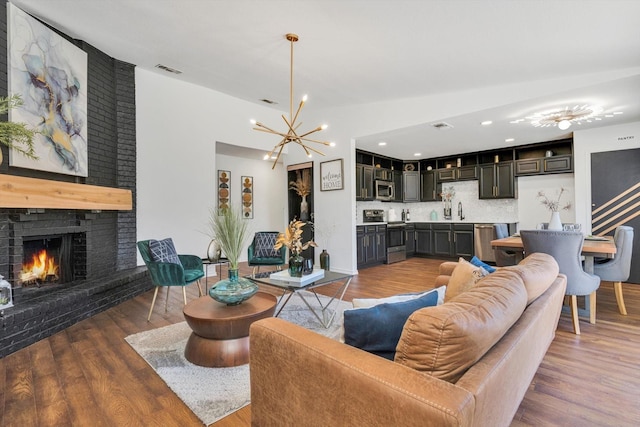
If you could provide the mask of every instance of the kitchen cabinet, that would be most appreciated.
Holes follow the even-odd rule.
[[[485,199],[512,198],[516,197],[514,166],[514,161],[506,161],[489,164],[483,164],[479,166],[479,199]]]
[[[452,253],[452,239],[451,224],[445,224],[435,223],[432,224],[433,234],[433,255],[438,256],[450,257]]]
[[[403,202],[420,202],[420,171],[403,171]]]
[[[362,164],[356,164],[356,200],[362,201],[373,200],[375,196],[374,191],[374,170],[373,166],[366,165]]]
[[[474,254],[474,229],[473,224],[461,223],[432,223],[432,248],[431,255],[446,257],[458,257],[471,258]]]
[[[474,254],[474,224],[458,224],[454,223],[452,226],[453,236],[453,246],[452,248],[454,256],[459,257],[471,258]]]
[[[432,170],[421,171],[421,186],[420,184],[421,192],[420,201],[426,202],[427,201],[438,201],[439,199],[437,182],[436,177],[436,171]]]
[[[394,196],[393,201],[399,202],[403,202],[403,173],[400,171],[394,170],[392,175],[394,184]]]
[[[416,232],[414,224],[406,224],[405,229],[405,243],[406,253],[407,257],[415,255],[416,249]]]
[[[356,228],[357,246],[357,263],[358,267],[376,264],[380,264],[386,261],[386,225],[369,225],[365,226],[359,226]]]
[[[568,173],[573,172],[573,143],[572,139],[567,139],[546,143],[542,143],[518,147],[515,150],[516,161],[515,168],[515,172],[516,176],[563,173]]]
[[[432,227],[430,223],[415,223],[415,255],[433,255],[432,232]]]

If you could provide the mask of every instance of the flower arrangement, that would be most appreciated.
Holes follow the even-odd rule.
[[[210,216],[210,225],[211,237],[215,239],[219,244],[222,251],[229,260],[229,270],[238,270],[238,261],[249,236],[248,223],[244,220],[240,211],[231,207],[219,210],[217,209],[211,209]]]
[[[569,201],[563,206],[561,207],[560,201],[563,194],[566,190],[564,188],[560,188],[559,192],[557,192],[557,196],[554,200],[547,197],[544,191],[539,191],[536,197],[540,200],[541,204],[545,206],[549,211],[553,212],[557,212],[561,209],[566,210],[570,209],[572,205]]]
[[[451,201],[451,200],[455,195],[455,189],[453,186],[449,186],[451,187],[443,188],[441,193],[442,201]]]
[[[289,181],[289,188],[295,191],[299,196],[304,197],[310,194],[311,190],[311,178],[309,169],[304,169],[300,172],[299,170],[297,173],[297,177],[296,181]]]
[[[289,224],[284,233],[279,233],[277,237],[274,249],[279,250],[282,246],[286,246],[290,251],[292,257],[297,257],[306,249],[311,246],[317,247],[317,244],[311,240],[305,243],[302,243],[303,228],[306,224],[305,222],[294,219]]]

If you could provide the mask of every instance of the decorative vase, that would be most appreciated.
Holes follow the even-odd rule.
[[[323,249],[323,250],[319,257],[320,259],[320,264],[321,268],[327,271],[331,270],[330,269],[330,254],[325,250],[327,249]]]
[[[449,199],[445,199],[444,204],[444,218],[445,220],[449,220],[452,218],[452,214],[451,209],[452,211],[451,200]]]
[[[308,203],[306,200],[306,195],[302,195],[302,200],[300,206],[300,221],[308,221],[309,219],[309,210]]]
[[[552,212],[550,220],[548,226],[548,230],[561,231],[563,230],[563,226],[561,221],[559,212],[555,211],[553,212]]]
[[[214,262],[218,262],[221,256],[221,249],[219,244],[214,238],[209,244],[208,248],[207,249],[207,257],[209,261]]]
[[[305,258],[303,262],[303,267],[302,274],[305,275],[311,274],[313,271],[313,259],[309,258]]]
[[[215,300],[228,305],[237,305],[250,298],[258,291],[258,286],[250,280],[238,276],[238,269],[229,269],[229,275],[228,279],[222,280],[216,283],[209,291],[209,296]]]
[[[302,277],[304,258],[299,255],[293,255],[295,256],[290,256],[289,261],[289,266],[288,270],[291,277]]]

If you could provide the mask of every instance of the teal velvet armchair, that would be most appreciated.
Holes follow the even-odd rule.
[[[182,286],[184,303],[187,304],[186,295],[186,286],[194,282],[197,284],[200,296],[203,295],[200,283],[200,279],[204,277],[204,273],[202,259],[194,255],[177,255],[171,239],[165,239],[160,241],[152,240],[145,240],[137,242],[138,249],[149,271],[155,290],[148,317],[149,322],[154,307],[159,288],[163,286],[167,288],[167,296],[165,304],[165,312],[167,311],[169,288],[172,286]]]
[[[273,249],[279,232],[267,232],[263,231],[255,233],[254,238],[248,249],[248,265],[253,267],[252,275],[255,276],[259,271],[260,266],[275,266],[276,270],[280,270],[286,259],[286,246],[282,246],[279,250]]]

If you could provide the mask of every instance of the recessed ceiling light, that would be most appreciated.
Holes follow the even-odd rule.
[[[483,126],[487,126],[492,124],[493,122],[490,120],[485,121],[481,122],[482,127]]]
[[[618,111],[613,113],[615,115],[619,115],[624,113],[622,111]]]
[[[504,140],[506,141],[504,142],[512,142],[516,140],[513,138],[508,138]]]
[[[522,118],[520,119],[518,119],[508,122],[512,124],[517,124],[526,120]]]
[[[421,156],[421,153],[414,153],[414,156],[419,157],[417,156]]]
[[[383,141],[382,141],[378,143],[379,146],[383,146],[387,145],[387,143]]]

